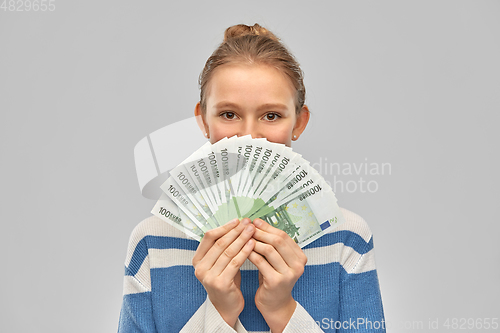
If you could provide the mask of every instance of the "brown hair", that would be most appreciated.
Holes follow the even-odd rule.
[[[297,115],[305,104],[305,89],[303,81],[303,73],[298,62],[288,50],[273,33],[257,24],[250,26],[239,24],[227,28],[224,35],[224,40],[208,59],[199,77],[200,95],[200,103],[202,112],[206,112],[206,100],[205,91],[213,73],[219,66],[230,63],[241,62],[246,62],[252,64],[266,64],[275,67],[288,77],[296,90],[296,101],[295,105]]]

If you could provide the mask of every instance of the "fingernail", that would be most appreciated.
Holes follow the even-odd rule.
[[[250,225],[246,227],[245,231],[248,232],[252,232],[253,231],[253,227]]]
[[[252,221],[248,218],[243,218],[241,222],[242,224],[246,225],[250,223]]]
[[[236,224],[238,221],[238,219],[236,218],[227,223],[230,224]]]
[[[257,219],[254,220],[253,223],[256,227],[260,227],[262,224],[262,220],[257,218]]]

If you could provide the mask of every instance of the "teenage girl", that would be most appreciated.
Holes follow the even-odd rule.
[[[352,212],[342,209],[346,222],[333,231],[301,249],[286,233],[273,227],[261,220],[237,219],[207,232],[199,244],[156,217],[150,217],[139,224],[132,233],[126,263],[123,304],[118,332],[314,332],[346,331],[365,332],[385,332],[385,326],[378,280],[374,264],[372,235],[364,220]],[[305,103],[305,90],[302,71],[294,57],[273,33],[256,24],[252,26],[238,25],[226,29],[223,42],[208,59],[199,79],[200,99],[195,108],[195,115],[202,119],[200,128],[212,144],[225,137],[248,135],[291,146],[291,142],[299,139],[309,120],[309,111]]]

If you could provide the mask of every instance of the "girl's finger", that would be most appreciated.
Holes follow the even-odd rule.
[[[296,260],[297,254],[289,244],[289,240],[293,241],[288,235],[280,230],[277,230],[281,232],[277,234],[267,232],[257,228],[253,236],[255,239],[274,248],[285,261],[287,264],[291,261]],[[271,253],[271,249],[264,247],[258,247],[263,249],[264,253],[258,252],[267,258],[267,252]]]
[[[252,252],[256,241],[250,238],[244,245],[235,257],[232,258],[230,262],[226,266],[224,270],[219,274],[220,278],[227,278],[225,279],[233,278],[237,273],[242,265]]]
[[[284,275],[290,268],[286,261],[278,251],[271,244],[267,244],[259,241],[257,241],[254,247],[253,251],[259,254],[266,259],[269,264],[278,272]],[[293,252],[289,252],[293,254],[294,256]]]
[[[240,267],[243,263],[249,253],[248,249],[244,248],[248,243],[252,236],[256,228],[248,222],[245,228],[235,240],[228,246],[225,249],[222,253],[221,252],[213,265],[211,270],[218,275],[220,274],[228,268],[233,268],[235,274]],[[241,257],[241,253],[243,249],[248,252],[240,264]],[[206,256],[211,256],[208,252]],[[255,243],[255,240],[250,243]]]
[[[255,235],[254,233],[254,238],[258,239],[266,243],[272,244],[278,251],[281,255],[285,257],[290,258],[291,254],[289,253],[290,249],[298,258],[302,260],[307,260],[303,252],[295,241],[287,234],[283,231],[276,228],[270,225],[266,222],[261,219],[255,219],[253,222],[257,229]]]
[[[203,237],[199,244],[195,254],[192,261],[194,265],[200,261],[212,247],[215,242],[220,238],[239,225],[239,219],[234,219],[224,225],[214,229],[212,229],[206,232]]]
[[[248,219],[243,219],[237,226],[231,229],[225,234],[217,239],[212,239],[210,242],[210,248],[206,252],[203,257],[200,257],[198,262],[202,261],[206,269],[210,269],[218,259],[221,255],[239,236],[245,228],[251,221]]]
[[[259,271],[259,282],[261,282],[262,277],[267,276],[271,276],[276,272],[275,270],[267,260],[263,256],[258,253],[254,251],[253,251],[249,254],[248,258],[257,268]]]

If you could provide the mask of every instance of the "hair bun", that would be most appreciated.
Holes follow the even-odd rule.
[[[252,27],[244,24],[240,24],[232,26],[226,29],[224,36],[224,43],[229,39],[241,37],[247,35],[258,35],[267,37],[276,41],[280,40],[272,33],[268,30],[256,23]]]
[[[303,73],[298,62],[282,42],[271,32],[257,23],[252,26],[248,26],[244,24],[238,24],[227,28],[224,33],[224,40],[217,48],[207,60],[203,69],[199,76],[200,96],[200,105],[203,115],[207,110],[207,88],[213,74],[219,67],[229,63],[244,64],[263,64],[274,67],[279,70],[290,79],[295,91],[295,109],[297,115],[302,111],[305,99],[305,89],[303,81]]]

